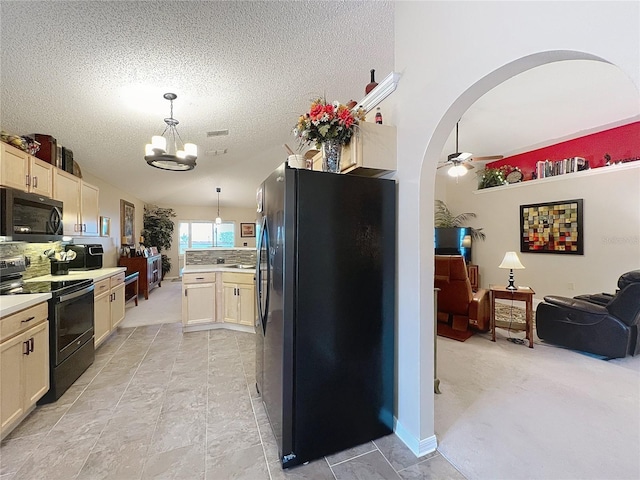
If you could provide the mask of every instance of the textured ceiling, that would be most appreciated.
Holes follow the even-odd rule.
[[[221,206],[254,206],[256,186],[287,157],[283,145],[298,146],[290,130],[314,97],[325,95],[328,100],[362,99],[372,67],[380,80],[393,68],[393,5],[389,2],[166,2],[86,2],[1,2],[2,78],[2,128],[16,134],[47,133],[72,150],[83,172],[87,171],[145,201],[162,205],[212,205],[216,203],[215,186],[221,186]],[[198,144],[199,154],[196,170],[188,172],[167,172],[149,167],[143,160],[144,146],[152,136],[161,134],[170,103],[161,96],[168,91],[178,94],[173,109],[181,139]],[[228,137],[207,138],[206,131],[229,129]],[[215,155],[206,153],[227,148],[227,155]]]
[[[221,186],[220,206],[253,206],[257,185],[287,157],[283,145],[297,146],[290,129],[313,97],[325,95],[328,100],[361,100],[371,67],[376,69],[378,81],[394,69],[393,2],[266,2],[84,1],[1,2],[1,126],[15,134],[48,133],[72,151],[81,168],[144,201],[164,205],[216,205],[215,187]],[[574,61],[543,66],[509,80],[482,97],[460,119],[460,150],[480,155],[511,154],[604,125],[619,123],[638,116],[638,93],[628,79],[614,66],[597,62]],[[182,139],[199,145],[198,167],[190,172],[165,172],[147,166],[143,159],[144,145],[164,128],[163,119],[169,115],[169,103],[161,97],[166,91],[178,94],[173,110]],[[206,131],[229,129],[229,136],[207,138]],[[453,132],[443,151],[442,159],[455,150]],[[212,152],[225,149],[229,153],[215,156]]]

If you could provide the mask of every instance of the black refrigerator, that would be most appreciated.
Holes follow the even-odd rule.
[[[396,184],[393,180],[293,169],[283,164],[266,179],[257,192],[258,207],[262,220],[258,242],[257,268],[258,312],[256,322],[256,383],[277,441],[281,465],[285,468],[340,451],[391,433],[393,423],[396,225]]]

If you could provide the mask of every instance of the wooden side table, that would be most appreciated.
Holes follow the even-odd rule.
[[[490,326],[492,334],[492,341],[495,342],[495,299],[504,299],[516,301],[524,301],[526,305],[526,337],[529,341],[529,347],[533,349],[533,296],[535,292],[530,288],[519,288],[516,290],[509,290],[502,286],[492,286],[490,289],[491,309]]]

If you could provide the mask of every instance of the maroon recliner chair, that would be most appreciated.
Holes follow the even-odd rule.
[[[459,255],[435,255],[435,271],[434,286],[440,289],[437,299],[437,334],[443,336],[461,341],[468,339],[476,331],[488,331],[490,327],[490,299],[487,289],[480,289],[476,292],[472,291],[464,258]]]

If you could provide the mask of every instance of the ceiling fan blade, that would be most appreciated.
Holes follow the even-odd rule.
[[[463,162],[465,163],[461,163],[461,165],[462,165],[468,170],[474,169],[475,167],[469,163]]]
[[[505,158],[501,155],[496,155],[492,156],[480,156],[471,158],[472,161],[486,161],[499,160]]]
[[[452,166],[452,163],[450,162],[447,162],[439,164],[439,166],[437,166],[437,170],[438,169],[448,166]]]

